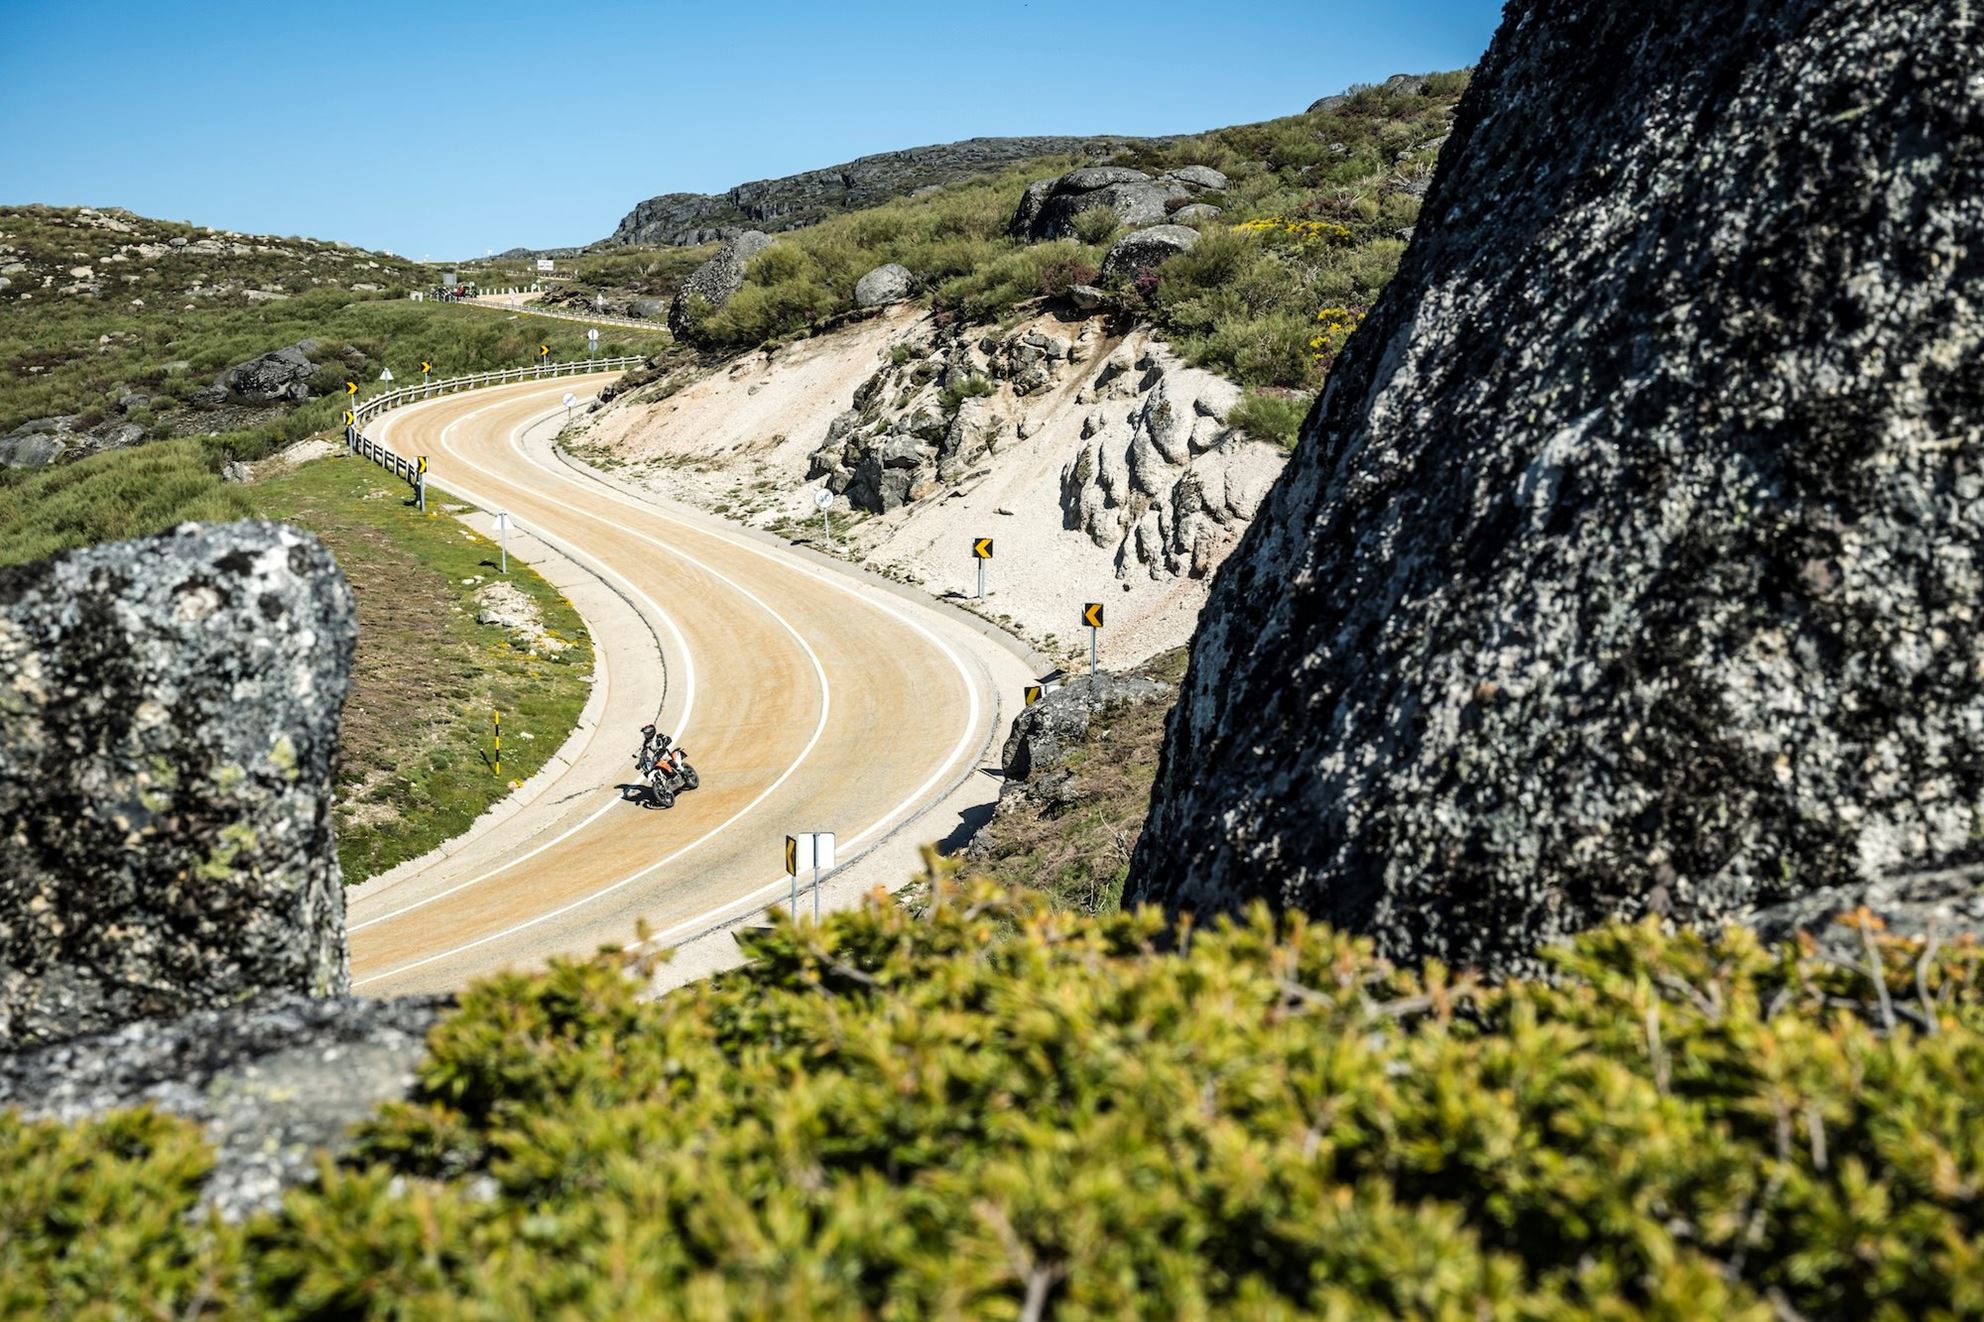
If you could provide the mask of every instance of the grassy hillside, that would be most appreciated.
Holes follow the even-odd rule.
[[[343,713],[336,803],[339,855],[347,884],[355,884],[458,835],[517,782],[539,771],[570,733],[591,689],[591,643],[576,610],[551,584],[513,557],[508,582],[532,602],[555,645],[540,646],[478,621],[479,593],[498,580],[496,546],[440,512],[450,497],[430,488],[431,513],[424,518],[406,506],[407,487],[360,459],[324,459],[238,491],[257,516],[304,526],[325,541],[353,588],[360,620],[351,691]],[[490,757],[493,711],[502,711],[506,737],[501,775]]]
[[[352,1162],[245,1227],[192,1214],[207,1151],[195,1127],[143,1112],[70,1129],[0,1116],[0,1312],[156,1316],[1086,1317],[1783,1319],[1954,1318],[1984,1314],[1984,1004],[1976,945],[1924,955],[1895,941],[1857,968],[1759,947],[1742,932],[1716,941],[1615,926],[1556,953],[1553,981],[1484,988],[1437,966],[1404,970],[1299,917],[1196,931],[1181,953],[1161,952],[1155,913],[1081,919],[987,886],[947,892],[925,912],[884,905],[750,938],[754,965],[649,1003],[612,959],[486,981],[436,1030],[414,1101],[384,1109]]]
[[[1157,324],[1191,361],[1256,389],[1239,419],[1259,434],[1288,439],[1342,342],[1394,272],[1467,76],[1433,75],[1420,88],[1365,88],[1328,110],[1126,150],[1115,162],[1154,172],[1189,164],[1209,165],[1229,176],[1230,187],[1204,199],[1224,208],[1223,216],[1203,225],[1197,250],[1110,291],[1119,314]],[[1045,159],[789,232],[753,262],[743,291],[691,327],[693,341],[726,353],[801,334],[853,308],[853,286],[862,274],[883,262],[899,262],[914,272],[935,308],[973,322],[1008,318],[1033,301],[1097,279],[1103,253],[1120,232],[1107,212],[1094,213],[1078,239],[1032,244],[1008,235],[1007,226],[1025,184],[1072,167],[1074,160]],[[683,257],[620,252],[577,259],[580,280],[641,269],[652,293],[671,292],[683,273]]]

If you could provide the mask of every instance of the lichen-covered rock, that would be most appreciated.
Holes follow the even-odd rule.
[[[272,351],[229,367],[216,377],[215,386],[227,395],[252,403],[297,402],[308,400],[311,396],[310,381],[319,368],[308,355],[318,349],[315,341],[305,340],[296,344]]]
[[[348,1148],[351,1128],[372,1116],[380,1103],[409,1095],[428,1030],[449,1003],[443,997],[384,1000],[277,993],[231,1009],[195,1011],[177,1019],[139,1023],[0,1056],[0,1109],[19,1107],[26,1116],[70,1122],[145,1105],[200,1122],[214,1148],[214,1167],[203,1190],[203,1202],[229,1220],[276,1207],[282,1190],[316,1174],[318,1154]]]
[[[1198,232],[1188,227],[1169,223],[1153,225],[1127,234],[1113,244],[1105,255],[1101,270],[1102,278],[1106,280],[1120,276],[1130,276],[1139,271],[1159,265],[1172,257],[1191,250],[1199,240]]]
[[[679,336],[688,332],[693,312],[699,305],[708,310],[719,309],[744,286],[749,262],[772,244],[771,236],[761,231],[747,230],[732,237],[709,259],[687,277],[669,305],[668,324],[671,331]]]
[[[1127,894],[1207,916],[1262,898],[1374,936],[1386,955],[1517,969],[1538,943],[1610,916],[1655,912],[1698,923],[1976,858],[1984,832],[1984,323],[1984,37],[1975,14],[1941,0],[1691,0],[1658,6],[1597,0],[1516,0],[1471,86],[1401,270],[1335,367],[1287,470],[1206,606]]]
[[[1108,209],[1123,226],[1149,226],[1165,220],[1167,204],[1190,197],[1194,189],[1174,178],[1154,179],[1146,173],[1123,167],[1093,166],[1076,169],[1055,179],[1029,184],[1008,226],[1013,235],[1035,240],[1065,238],[1077,234],[1077,216],[1092,209]]]
[[[331,995],[347,985],[341,882],[332,838],[331,773],[356,630],[351,594],[327,552],[309,535],[273,524],[186,525],[173,534],[81,550],[0,574],[0,1047],[47,1041],[154,1016],[227,1005],[267,989]]]
[[[854,293],[856,305],[862,308],[874,308],[902,302],[909,297],[914,287],[914,277],[908,268],[898,263],[889,263],[870,270],[857,281]]]
[[[1100,671],[1092,678],[1085,674],[1071,677],[1061,686],[1017,714],[1001,752],[1001,770],[1008,785],[1018,784],[1059,768],[1067,751],[1081,742],[1093,720],[1128,704],[1168,698],[1173,693],[1171,687],[1142,675]]]

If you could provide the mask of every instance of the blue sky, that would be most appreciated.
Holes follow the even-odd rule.
[[[923,3],[590,4],[230,5],[0,1],[0,201],[123,206],[147,215],[252,231],[334,238],[413,256],[459,257],[507,247],[577,244],[603,237],[637,200],[669,190],[707,192],[889,149],[987,134],[1183,132],[1286,115],[1353,82],[1474,63],[1494,31],[1500,0],[1251,0],[1247,3],[1091,0],[927,0]]]

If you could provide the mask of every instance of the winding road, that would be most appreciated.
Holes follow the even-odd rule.
[[[348,893],[353,986],[377,995],[455,989],[479,974],[632,940],[639,921],[669,945],[757,911],[786,894],[781,845],[787,832],[836,831],[842,867],[887,839],[938,839],[957,824],[944,802],[984,761],[1028,672],[1021,659],[959,618],[705,516],[647,501],[566,462],[551,449],[567,390],[586,396],[612,373],[449,395],[391,413],[368,430],[403,455],[427,454],[434,489],[512,518],[511,555],[558,565],[593,638],[601,672],[588,716],[560,764],[527,786],[529,802],[457,841]],[[641,724],[659,718],[702,772],[703,784],[664,812],[627,800]]]

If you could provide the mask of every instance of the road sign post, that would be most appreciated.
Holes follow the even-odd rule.
[[[425,484],[428,467],[428,461],[426,456],[422,455],[417,457],[416,480],[415,484],[417,507],[420,512],[425,513],[427,508]]]
[[[599,337],[598,329],[589,329],[587,334],[588,346],[588,360],[589,368],[593,360]]]
[[[500,710],[492,712],[494,727],[494,767],[495,773],[500,780],[502,773],[502,751]]]
[[[1104,604],[1098,602],[1084,603],[1082,614],[1083,625],[1089,629],[1091,638],[1091,701],[1094,696],[1094,683],[1097,670],[1098,644],[1099,633],[1104,621]]]
[[[785,866],[791,881],[789,904],[789,913],[795,922],[797,917],[797,878],[802,872],[810,871],[812,875],[814,921],[817,925],[820,915],[820,881],[822,872],[833,868],[836,864],[836,835],[830,832],[787,835],[785,843]]]
[[[576,395],[569,391],[564,393],[562,401],[567,411],[567,422],[569,427],[571,421],[572,409],[577,401]]]
[[[972,539],[972,553],[977,563],[978,575],[977,600],[983,601],[986,596],[986,564],[993,557],[994,539],[986,537]]]
[[[549,350],[548,344],[541,343],[539,347],[537,364],[538,376],[541,378],[546,359],[548,358]]]
[[[498,527],[502,574],[507,575],[507,530],[509,518],[507,512],[497,512],[494,517]]]
[[[825,488],[815,493],[814,501],[821,514],[823,525],[823,535],[825,543],[828,547],[832,546],[831,530],[829,519],[829,511],[834,499],[833,493]]]

